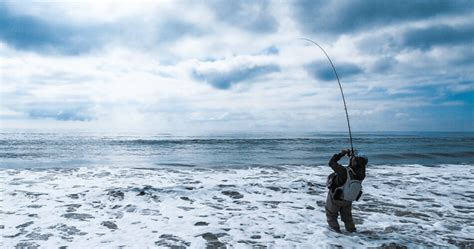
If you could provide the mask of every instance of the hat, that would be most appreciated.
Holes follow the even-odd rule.
[[[368,157],[364,154],[366,153],[361,152],[357,152],[356,155],[356,157],[359,157],[364,159],[368,161]]]

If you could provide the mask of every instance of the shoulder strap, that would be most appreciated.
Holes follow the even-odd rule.
[[[349,176],[350,178],[349,170],[356,178],[357,176],[357,175],[353,169],[348,166],[347,169],[347,175],[348,179],[350,179]]]

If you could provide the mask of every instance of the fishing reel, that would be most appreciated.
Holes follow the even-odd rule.
[[[357,155],[357,151],[355,150],[348,149],[348,151],[347,156],[351,158],[356,156]]]

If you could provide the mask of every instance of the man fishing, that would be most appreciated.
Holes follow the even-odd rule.
[[[351,233],[356,231],[352,216],[352,202],[358,200],[362,193],[362,189],[361,184],[365,177],[366,173],[366,167],[368,160],[366,156],[362,154],[351,153],[351,150],[347,149],[333,155],[329,162],[329,165],[334,172],[330,175],[329,174],[327,185],[329,189],[325,208],[328,225],[333,230],[340,233],[341,231],[337,219],[339,214],[341,215],[341,219],[344,223],[346,231]],[[346,155],[350,157],[349,163],[348,167],[344,167],[337,162]]]
[[[306,38],[299,38],[312,43],[323,51],[333,70],[336,79],[339,85],[340,90],[344,106],[348,128],[351,149],[343,150],[339,154],[334,154],[329,163],[334,172],[328,177],[327,185],[329,189],[326,204],[326,211],[327,221],[331,229],[337,232],[341,232],[337,219],[340,212],[341,218],[345,225],[346,231],[351,232],[355,232],[356,230],[352,216],[352,201],[358,200],[362,193],[362,188],[361,184],[365,177],[365,168],[368,162],[367,157],[361,154],[354,153],[351,129],[348,112],[343,90],[335,66],[327,53],[318,43]],[[349,156],[350,158],[348,167],[344,167],[337,162],[345,155]]]

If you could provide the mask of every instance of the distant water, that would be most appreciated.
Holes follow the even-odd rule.
[[[236,134],[198,136],[176,136],[164,134],[156,135],[108,135],[83,133],[77,134],[29,133],[0,133],[0,168],[41,168],[95,166],[140,167],[171,167],[175,166],[194,167],[250,167],[257,166],[268,167],[291,166],[314,166],[326,164],[331,155],[350,145],[346,133],[311,133],[293,134],[271,133]],[[354,133],[354,146],[369,156],[369,165],[383,165],[419,164],[426,165],[453,164],[474,164],[474,133]]]

